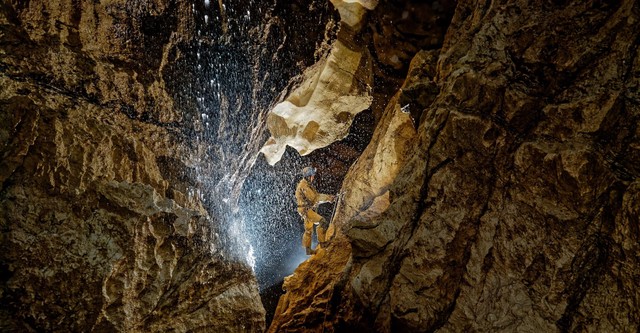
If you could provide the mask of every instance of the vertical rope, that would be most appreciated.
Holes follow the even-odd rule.
[[[330,226],[333,222],[337,208],[345,192],[342,192],[337,195],[337,199],[334,205],[330,220],[329,219],[329,224]],[[335,225],[334,227],[334,232],[330,239],[328,241],[332,240],[336,233],[335,230]],[[327,232],[328,230],[328,225],[327,227]]]

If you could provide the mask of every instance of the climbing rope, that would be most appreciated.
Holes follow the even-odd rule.
[[[328,296],[327,301],[325,308],[324,315],[324,316],[322,324],[322,333],[326,332],[325,331],[326,318],[328,313],[329,307],[335,288],[335,280],[332,284],[331,282],[329,298]],[[330,220],[330,224],[333,223],[333,219],[334,219],[337,208],[341,200],[345,193],[346,192],[342,192],[337,195],[337,198],[334,206],[333,209]],[[329,241],[331,241],[335,235],[335,225],[334,227],[334,232]]]
[[[330,220],[329,221],[329,225],[332,223],[335,216],[336,211],[340,201],[344,195],[345,193],[346,192],[341,192],[336,196],[337,198],[333,208]],[[328,240],[331,241],[335,235],[335,225],[334,228],[334,232],[330,239]]]

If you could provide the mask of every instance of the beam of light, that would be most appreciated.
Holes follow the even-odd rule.
[[[256,252],[248,236],[246,221],[239,211],[237,193],[243,179],[237,176],[239,168],[244,167],[243,162],[246,158],[246,149],[235,149],[246,144],[246,139],[242,132],[246,131],[245,127],[251,126],[244,114],[252,111],[250,98],[252,90],[251,76],[245,73],[251,68],[247,60],[248,52],[246,43],[239,43],[236,39],[242,39],[245,34],[241,31],[224,30],[223,34],[240,33],[232,39],[227,39],[213,46],[208,41],[219,38],[219,29],[208,24],[209,19],[217,16],[209,12],[211,4],[209,0],[204,0],[205,10],[198,9],[193,4],[192,9],[202,20],[196,20],[196,29],[198,38],[194,43],[192,58],[187,58],[191,67],[195,70],[193,80],[184,84],[185,94],[195,99],[196,116],[192,118],[194,130],[191,137],[196,148],[194,155],[194,176],[205,192],[200,197],[210,213],[213,229],[212,238],[216,244],[210,247],[212,252],[217,252],[229,259],[243,262],[254,270],[256,266]],[[220,0],[221,9],[226,9]],[[247,27],[237,27],[242,30]]]
[[[300,248],[296,251],[295,251],[287,258],[286,263],[286,272],[292,272],[303,262],[309,258],[309,257],[305,252],[302,247],[298,247]]]
[[[198,151],[194,153],[194,159],[199,159],[195,172],[197,179],[204,189],[201,199],[210,212],[216,243],[210,248],[230,260],[237,260],[252,268],[262,288],[282,281],[284,277],[291,274],[299,264],[308,258],[301,244],[302,226],[300,218],[297,214],[293,194],[302,166],[299,160],[290,163],[286,168],[281,164],[277,171],[272,167],[260,164],[256,157],[263,140],[259,129],[265,130],[259,109],[266,103],[256,96],[255,76],[256,60],[251,58],[254,45],[247,32],[259,24],[263,10],[260,6],[242,5],[204,0],[204,8],[199,4],[196,23],[198,38],[194,43],[191,58],[187,58],[195,71],[193,80],[184,83],[185,95],[193,96],[196,112],[191,119],[194,123],[193,139]],[[231,24],[227,25],[227,21],[235,17]],[[257,8],[253,12],[247,8]]]
[[[247,256],[247,261],[250,266],[255,273],[256,258],[254,252],[253,246],[250,243],[249,246],[249,250]]]

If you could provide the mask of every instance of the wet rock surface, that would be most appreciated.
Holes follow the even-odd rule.
[[[256,165],[267,168],[265,159],[255,161],[260,146],[265,142],[266,110],[298,92],[298,102],[314,90],[297,90],[304,78],[288,79],[332,55],[332,44],[360,54],[356,71],[345,76],[358,82],[340,82],[340,93],[366,97],[366,106],[347,116],[364,132],[309,154],[309,159],[290,162],[297,170],[308,160],[320,165],[320,187],[335,189],[346,173],[330,235],[333,241],[286,278],[270,332],[575,331],[637,332],[639,325],[640,174],[639,45],[640,9],[635,1],[536,2],[523,0],[508,2],[335,1],[333,14],[327,1],[314,1],[307,6],[276,1],[254,7],[247,3],[147,1],[77,2],[9,2],[0,4],[0,323],[1,331],[263,331],[265,318],[256,280],[244,257],[236,251],[238,228],[232,204],[261,196],[242,187],[249,172],[257,179],[266,174],[250,170]],[[260,217],[255,206],[242,213]],[[317,135],[319,127],[301,133]],[[279,235],[263,232],[265,239]]]
[[[0,331],[67,331],[129,332],[174,331],[263,332],[265,315],[258,293],[257,282],[232,227],[239,228],[231,207],[254,160],[263,139],[260,126],[266,110],[296,70],[310,65],[325,34],[325,24],[312,23],[304,30],[320,40],[302,34],[287,23],[303,9],[298,6],[276,1],[257,7],[247,3],[148,1],[77,2],[18,1],[0,3],[0,253]],[[325,23],[332,20],[324,2],[303,8]]]
[[[18,4],[3,3],[0,8],[1,43],[0,76],[1,127],[0,206],[2,280],[0,296],[0,326],[3,331],[182,331],[211,330],[223,332],[262,331],[264,324],[264,311],[258,297],[258,287],[249,267],[222,247],[224,236],[196,193],[200,190],[191,171],[200,162],[185,138],[192,124],[186,121],[163,77],[182,39],[193,39],[189,7],[170,2],[52,3],[32,1]]]
[[[371,142],[346,175],[342,190],[346,192],[333,222],[335,227],[333,243],[303,264],[283,284],[286,293],[281,299],[269,332],[328,332],[373,331],[382,332],[471,331],[605,331],[636,332],[640,325],[638,283],[638,179],[640,97],[638,93],[640,58],[636,31],[640,29],[639,5],[634,1],[565,3],[561,2],[458,2],[441,49],[415,54],[403,84],[382,112]]]

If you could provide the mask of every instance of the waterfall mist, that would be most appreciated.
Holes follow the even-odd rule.
[[[276,0],[268,3],[249,1],[198,1],[193,3],[192,10],[196,39],[183,42],[168,67],[166,81],[190,127],[181,129],[191,142],[195,156],[206,156],[194,162],[195,168],[183,172],[198,182],[202,191],[192,194],[199,196],[215,220],[215,239],[220,243],[219,250],[231,259],[244,262],[253,267],[262,288],[271,284],[275,281],[267,276],[280,276],[283,271],[292,271],[303,257],[292,260],[287,259],[299,244],[295,209],[291,207],[292,193],[288,186],[295,186],[295,176],[303,162],[300,158],[273,168],[265,164],[258,151],[268,136],[265,126],[266,113],[291,83],[290,79],[316,60],[314,52],[325,37],[325,24],[334,17],[327,1],[315,1],[301,9],[298,5]],[[276,263],[288,261],[286,270]],[[302,16],[314,17],[313,20],[298,20]],[[270,270],[279,271],[274,275]]]

